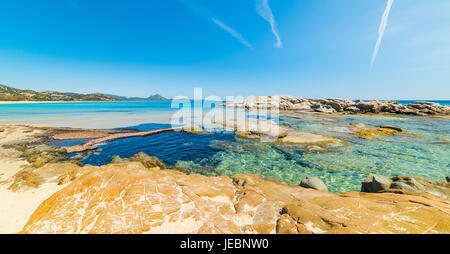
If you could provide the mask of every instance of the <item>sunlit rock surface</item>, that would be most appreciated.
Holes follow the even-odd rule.
[[[331,144],[342,145],[343,142],[335,138],[313,133],[296,131],[282,126],[270,120],[265,121],[253,119],[233,119],[231,120],[216,121],[216,123],[235,130],[235,135],[242,138],[257,139],[263,139],[267,137],[273,138],[271,140],[265,139],[268,141],[285,143],[290,144],[325,144],[323,145]]]
[[[275,138],[284,137],[288,134],[288,130],[271,120],[261,120],[253,119],[247,118],[249,119],[236,119],[220,120],[216,120],[215,123],[224,126],[224,127],[236,130],[239,136],[252,138],[253,137],[258,138],[262,136],[274,137]]]
[[[197,175],[189,175],[173,170],[154,170],[147,168],[140,162],[120,162],[100,167],[93,167],[61,190],[54,194],[39,206],[23,229],[21,233],[306,233],[450,233],[450,208],[448,199],[427,193],[356,193],[333,194],[286,184],[280,181],[263,180],[256,175],[238,175],[233,178],[225,177],[209,177]]]

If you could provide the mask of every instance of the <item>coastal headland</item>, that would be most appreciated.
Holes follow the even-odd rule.
[[[35,143],[45,143],[46,138],[57,139],[96,139],[126,133],[133,135],[140,133],[134,130],[104,130],[59,128],[31,125],[0,125],[0,132],[0,195],[5,205],[0,209],[1,233],[296,233],[450,233],[450,183],[412,177],[387,178],[376,174],[370,174],[361,184],[361,192],[329,193],[321,181],[312,176],[297,184],[288,184],[279,180],[262,178],[253,174],[243,174],[232,176],[209,177],[195,174],[190,175],[177,168],[169,168],[156,158],[141,152],[129,158],[116,157],[110,164],[98,167],[84,164],[77,158],[69,158],[66,148]],[[197,132],[198,128],[190,127],[188,131]],[[379,128],[398,132],[392,128]]]

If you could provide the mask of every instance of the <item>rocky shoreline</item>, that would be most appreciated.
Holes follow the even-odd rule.
[[[29,219],[22,222],[20,233],[291,233],[299,234],[330,233],[450,233],[450,183],[410,177],[397,177],[392,179],[374,174],[369,175],[362,183],[360,192],[355,192],[336,194],[327,192],[326,186],[320,179],[312,177],[305,179],[296,185],[291,185],[279,180],[264,179],[256,175],[249,174],[232,176],[210,177],[195,174],[189,175],[177,169],[169,169],[156,158],[140,152],[128,159],[116,157],[110,164],[100,167],[85,165],[75,159],[68,159],[66,149],[46,145],[30,146],[29,141],[35,142],[31,133],[36,132],[35,137],[41,137],[46,134],[69,136],[70,129],[63,130],[46,127],[2,126],[4,132],[23,134],[26,130],[28,140],[23,141],[19,134],[16,140],[9,140],[7,145],[1,138],[0,163],[19,161],[15,174],[1,178],[1,195],[36,195],[35,200],[42,200],[39,205],[30,210]],[[40,198],[39,189],[47,188],[44,196]],[[48,186],[55,186],[52,193],[48,191]],[[106,135],[101,130],[97,135]],[[20,196],[16,202],[21,202]]]
[[[412,115],[450,115],[450,107],[445,105],[441,105],[437,103],[417,101],[407,105],[401,104],[395,101],[374,101],[366,102],[359,100],[354,101],[342,99],[310,99],[284,95],[273,95],[271,96],[261,96],[247,99],[243,101],[230,102],[220,105],[224,107],[237,108],[243,108],[247,110],[266,109],[276,109],[286,111],[300,111],[326,113],[335,113],[339,112],[354,113],[386,113]]]

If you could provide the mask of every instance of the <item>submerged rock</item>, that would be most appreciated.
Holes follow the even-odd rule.
[[[327,187],[323,181],[316,177],[307,177],[301,181],[300,186],[306,188],[314,189],[316,190],[328,192],[328,188]]]
[[[392,183],[392,180],[384,176],[376,174],[377,173],[370,173],[362,183],[361,190],[361,192],[364,192],[375,193],[389,189]]]
[[[261,137],[262,136],[255,134],[250,133],[252,132],[246,132],[236,131],[235,134],[237,137],[249,139],[260,139]]]
[[[278,124],[273,121],[269,120],[266,121],[253,119],[247,119],[243,120],[236,120],[216,121],[216,123],[235,130],[235,135],[238,137],[250,139],[261,139],[262,141],[275,142],[279,142],[289,144],[309,144],[313,145],[322,144],[329,146],[336,145],[334,146],[339,146],[343,144],[341,140],[331,137],[313,133],[296,131],[292,129],[279,126]],[[322,147],[318,149],[316,147],[312,150],[320,150]]]
[[[318,151],[325,150],[325,149],[319,146],[315,145],[309,145],[308,147],[307,145],[307,150],[314,151]]]
[[[205,132],[202,128],[196,125],[187,125],[182,127],[182,130],[187,133],[201,133]]]
[[[354,128],[357,128],[361,129],[366,128],[366,125],[363,123],[351,123],[350,126]]]
[[[337,144],[342,142],[341,141],[332,137],[329,137],[317,134],[306,132],[293,132],[291,133],[290,133],[285,137],[281,139],[282,144],[283,143],[298,144],[324,144],[333,143]]]
[[[358,128],[353,130],[353,133],[359,136],[360,138],[370,140],[374,138],[376,136],[386,136],[399,134],[400,132],[391,128]]]
[[[284,137],[288,134],[288,130],[284,127],[281,126],[273,121],[269,120],[245,119],[233,119],[231,120],[216,120],[215,123],[224,126],[224,127],[233,129],[242,137],[256,138],[265,136],[273,138],[280,138]]]

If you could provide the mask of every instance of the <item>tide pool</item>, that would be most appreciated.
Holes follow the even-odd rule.
[[[255,173],[266,178],[280,179],[292,184],[298,184],[306,176],[315,176],[321,178],[332,192],[358,191],[362,180],[372,171],[390,177],[402,175],[427,178],[444,181],[446,176],[450,176],[450,120],[411,116],[357,115],[359,116],[337,116],[324,119],[296,119],[285,117],[280,117],[280,124],[295,130],[313,132],[334,137],[344,141],[344,145],[324,151],[310,151],[301,145],[285,145],[277,143],[262,143],[258,141],[236,138],[233,132],[213,132],[201,134],[191,134],[179,132],[146,137],[127,138],[100,145],[100,149],[87,154],[75,154],[71,156],[82,156],[84,164],[103,165],[111,162],[114,156],[129,157],[138,152],[143,152],[161,159],[170,167],[176,167],[191,173],[198,173],[206,175],[232,175],[244,173]],[[57,126],[105,128],[127,127],[142,130],[152,130],[170,127],[170,117],[179,109],[171,107],[171,102],[103,102],[97,103],[0,104],[0,123],[39,123]],[[394,136],[384,136],[371,140],[363,140],[349,131],[349,123],[363,123],[370,127],[389,125],[405,129],[404,133]],[[70,145],[82,141],[58,142],[58,145]]]
[[[416,117],[378,117],[334,117],[329,121],[300,120],[282,117],[280,121],[291,128],[335,137],[344,141],[344,145],[325,151],[308,151],[303,145],[288,145],[276,143],[264,143],[252,140],[236,138],[233,132],[214,132],[201,134],[171,133],[148,137],[131,138],[118,140],[101,145],[99,151],[95,151],[86,156],[83,162],[88,164],[103,165],[111,162],[114,156],[129,157],[141,151],[161,159],[169,166],[179,168],[191,173],[198,173],[211,176],[255,173],[266,178],[280,179],[292,184],[297,184],[306,176],[315,176],[321,178],[332,192],[358,191],[362,180],[372,171],[389,177],[400,176],[412,176],[444,181],[446,176],[450,176],[450,120],[428,119]],[[349,132],[349,123],[363,123],[370,127],[381,125],[390,125],[406,129],[404,133],[394,136],[384,136],[371,140],[364,140]],[[152,130],[169,127],[163,124],[144,124],[132,127],[141,130]]]

